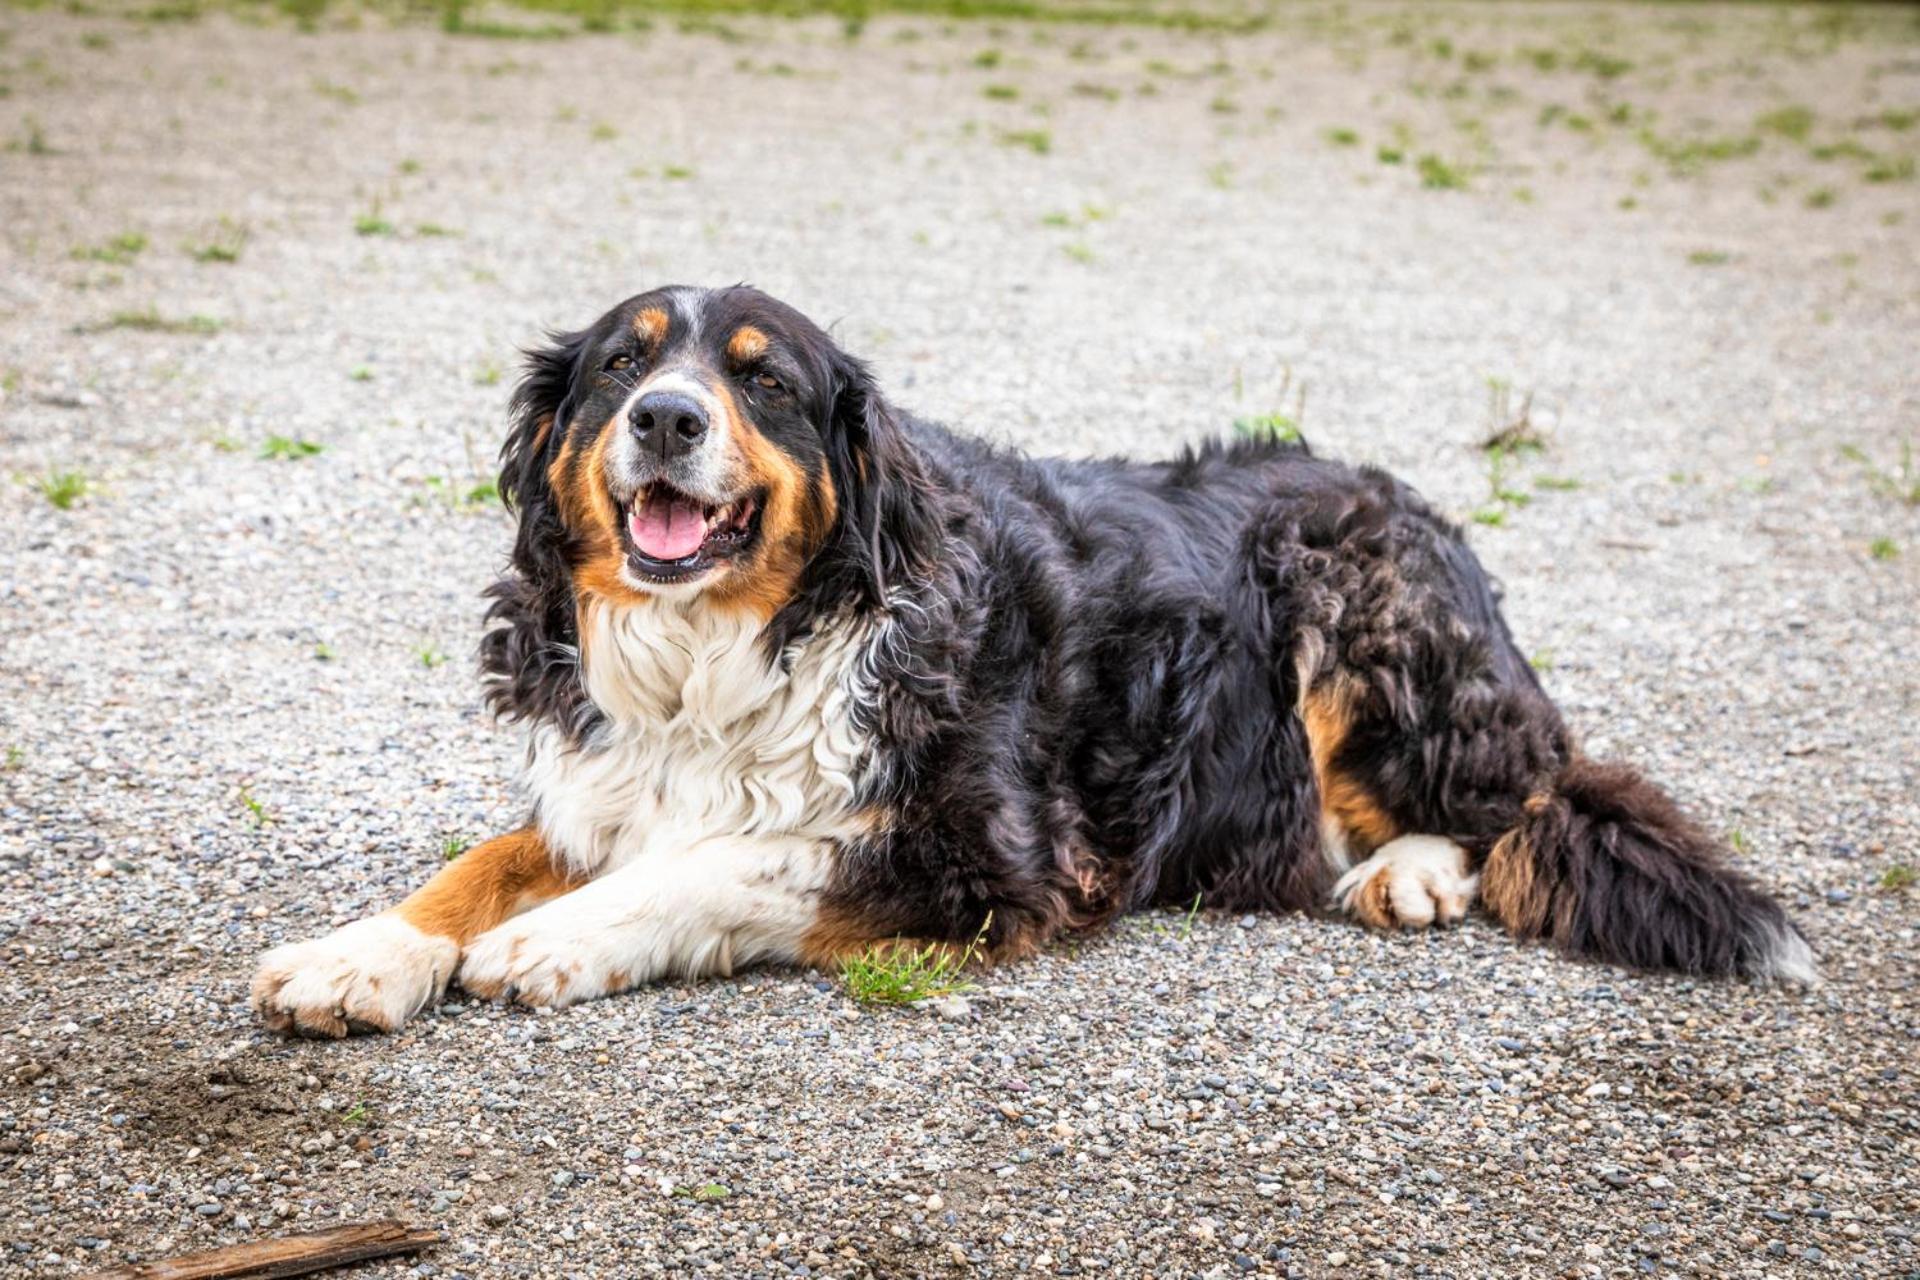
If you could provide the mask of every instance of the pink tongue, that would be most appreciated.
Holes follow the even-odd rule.
[[[657,491],[631,513],[629,527],[630,536],[642,553],[656,560],[670,561],[683,559],[697,551],[705,538],[707,526],[703,512],[699,507],[677,495],[670,496]]]

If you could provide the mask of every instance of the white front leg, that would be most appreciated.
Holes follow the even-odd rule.
[[[830,869],[830,847],[823,841],[794,837],[745,837],[702,840],[670,852],[650,851],[582,887],[484,933],[467,945],[458,980],[467,991],[489,999],[503,995],[529,1005],[558,1007],[620,991],[661,977],[730,974],[735,967],[758,961],[789,962],[799,958],[802,939],[817,920],[820,895]]]

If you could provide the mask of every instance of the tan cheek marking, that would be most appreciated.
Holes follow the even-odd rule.
[[[801,573],[825,532],[804,470],[762,434],[743,414],[729,389],[722,387],[718,398],[726,420],[735,473],[766,494],[760,518],[761,543],[751,562],[737,566],[717,588],[716,599],[751,610],[763,618],[771,618],[791,597]]]
[[[746,325],[735,331],[728,344],[727,353],[730,359],[737,364],[752,360],[764,353],[768,346],[768,339],[764,333],[751,325]]]
[[[574,512],[573,530],[582,547],[574,573],[575,595],[581,601],[590,596],[629,602],[647,599],[649,594],[632,587],[622,575],[624,556],[618,535],[619,512],[606,489],[605,461],[615,431],[612,421],[599,432],[571,476],[571,501]]]

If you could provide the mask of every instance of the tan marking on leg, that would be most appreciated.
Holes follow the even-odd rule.
[[[451,938],[462,944],[513,915],[574,888],[580,882],[554,866],[548,848],[535,830],[528,828],[487,841],[455,859],[395,909],[397,915],[426,934]]]
[[[1306,695],[1303,714],[1313,766],[1320,791],[1323,818],[1329,818],[1357,845],[1356,856],[1361,856],[1401,835],[1399,826],[1361,782],[1338,768],[1338,756],[1350,733],[1359,694],[1349,681],[1336,677]]]

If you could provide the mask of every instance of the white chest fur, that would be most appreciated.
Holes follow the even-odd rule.
[[[871,748],[851,722],[872,629],[847,620],[820,629],[782,664],[767,662],[756,620],[720,614],[691,602],[658,601],[638,606],[592,605],[581,612],[581,661],[588,694],[607,719],[586,744],[577,747],[553,729],[535,731],[526,778],[546,841],[581,872],[592,877],[653,853],[668,855],[717,837],[791,836],[822,840],[854,834],[856,785]]]

